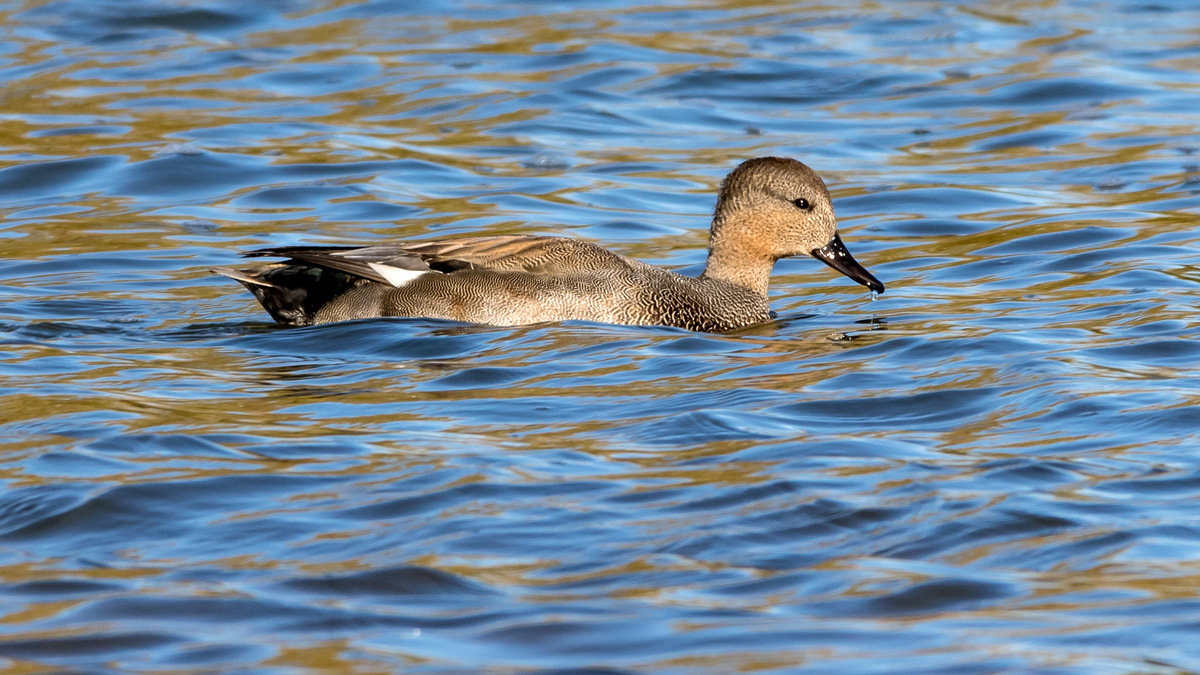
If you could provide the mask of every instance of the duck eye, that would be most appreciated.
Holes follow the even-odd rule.
[[[807,199],[801,198],[796,199],[792,203],[798,208],[804,210],[809,210],[811,207],[811,205]]]

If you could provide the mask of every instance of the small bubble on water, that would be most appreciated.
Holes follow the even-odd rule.
[[[548,170],[569,168],[569,163],[563,158],[547,153],[537,153],[520,163],[526,168]]]
[[[179,224],[186,231],[194,233],[206,233],[218,230],[219,226],[214,221],[199,219],[181,220]]]

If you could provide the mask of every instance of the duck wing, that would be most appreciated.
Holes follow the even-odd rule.
[[[592,243],[576,239],[550,236],[512,235],[472,237],[405,243],[404,248],[431,263],[457,261],[467,263],[473,268],[548,274],[566,274],[595,269],[629,267],[625,258]]]
[[[313,247],[297,246],[260,249],[244,253],[246,257],[279,256],[398,287],[419,275],[429,272],[451,273],[466,269],[479,269],[499,271],[520,271],[536,274],[570,274],[588,270],[629,268],[629,261],[614,253],[589,242],[561,237],[513,235],[472,237],[443,240],[404,242],[363,247]]]
[[[398,245],[387,244],[378,246],[358,247],[325,246],[321,247],[301,246],[278,247],[255,250],[243,253],[243,257],[283,257],[313,266],[330,269],[381,283],[398,286],[432,269],[420,256],[407,252]]]

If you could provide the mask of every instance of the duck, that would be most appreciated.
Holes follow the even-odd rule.
[[[721,181],[711,223],[706,266],[698,276],[688,276],[618,254],[591,242],[568,237],[533,235],[475,236],[446,239],[404,241],[363,246],[288,246],[256,249],[241,254],[245,257],[279,257],[285,260],[246,268],[214,268],[210,270],[242,283],[276,322],[286,326],[306,326],[377,317],[418,317],[503,326],[575,320],[613,324],[670,326],[698,332],[720,333],[776,319],[768,300],[769,279],[775,262],[785,257],[811,256],[876,293],[884,293],[885,285],[854,259],[841,240],[830,194],[819,174],[797,159],[770,156],[745,160]]]

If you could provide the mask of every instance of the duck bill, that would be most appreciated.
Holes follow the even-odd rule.
[[[856,261],[846,248],[839,235],[835,234],[832,240],[822,248],[811,251],[811,255],[844,275],[878,293],[884,293],[885,286],[866,269]]]

